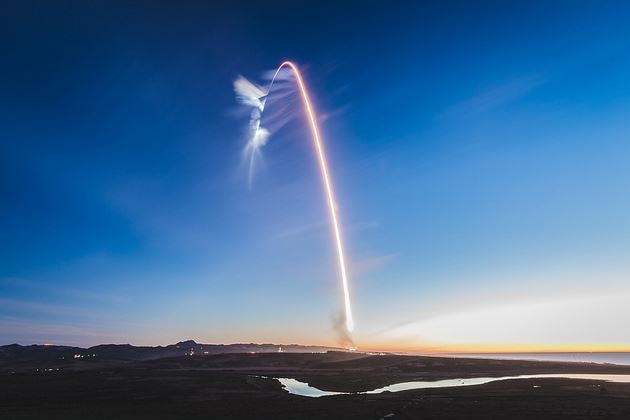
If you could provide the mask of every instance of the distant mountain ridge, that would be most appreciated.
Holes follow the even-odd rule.
[[[165,346],[135,346],[128,344],[103,344],[86,348],[69,346],[47,345],[29,345],[25,346],[14,344],[0,346],[0,368],[13,368],[39,366],[43,368],[50,366],[60,366],[66,368],[78,367],[103,363],[152,360],[169,357],[203,355],[210,355],[230,353],[269,353],[273,352],[302,353],[321,353],[331,351],[346,351],[340,348],[321,346],[312,346],[293,344],[263,344],[247,343],[225,344],[199,344],[192,339]]]

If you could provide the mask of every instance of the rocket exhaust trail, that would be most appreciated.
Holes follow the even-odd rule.
[[[290,68],[294,74],[311,130],[312,138],[317,153],[322,179],[325,189],[327,202],[329,209],[336,247],[340,275],[342,283],[345,312],[345,325],[348,332],[353,331],[354,327],[349,290],[344,251],[339,219],[337,213],[335,197],[322,140],[320,134],[316,116],[310,98],[309,93],[303,80],[300,72],[296,64],[290,61],[284,61],[279,65],[272,78],[265,96],[269,94],[280,71],[285,67]],[[266,97],[258,105],[261,113],[263,112]],[[258,133],[259,125],[257,125],[254,134],[255,139]],[[259,123],[260,119],[256,122]]]

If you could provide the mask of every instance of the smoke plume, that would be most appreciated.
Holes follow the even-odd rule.
[[[233,85],[237,101],[244,106],[251,109],[250,118],[247,135],[247,141],[243,151],[243,158],[248,166],[248,185],[251,190],[256,162],[262,158],[261,150],[267,143],[272,133],[278,130],[287,123],[295,114],[295,108],[291,102],[286,100],[291,95],[296,93],[292,83],[292,76],[290,71],[283,71],[276,76],[273,95],[260,86],[241,76],[237,77]],[[265,127],[262,126],[261,120],[263,112],[269,101],[283,106],[274,106],[274,112],[265,112]],[[271,79],[273,72],[265,72],[265,79]]]
[[[334,330],[336,334],[336,339],[338,344],[343,347],[347,349],[355,349],[356,347],[351,335],[347,328],[346,318],[344,312],[342,312],[337,315],[332,317],[332,325]]]

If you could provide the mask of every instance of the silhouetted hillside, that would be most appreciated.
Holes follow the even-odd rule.
[[[125,362],[150,360],[187,355],[204,355],[230,353],[268,353],[281,351],[291,353],[319,353],[334,350],[342,350],[337,348],[316,346],[264,344],[200,344],[192,340],[188,340],[165,346],[135,346],[128,344],[104,344],[86,348],[68,346],[46,345],[32,345],[24,346],[15,344],[0,346],[0,368],[8,368],[15,369],[35,367],[44,368],[80,368],[115,362]]]

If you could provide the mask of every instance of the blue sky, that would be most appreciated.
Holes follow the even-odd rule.
[[[232,82],[239,74],[256,80],[286,57],[299,63],[313,94],[331,164],[346,239],[358,347],[434,350],[608,348],[630,348],[630,337],[626,331],[630,239],[630,122],[630,9],[622,3],[576,2],[572,4],[477,2],[376,3],[370,6],[272,2],[261,7],[226,3],[188,4],[137,3],[133,6],[76,2],[59,5],[26,2],[9,6],[0,28],[3,49],[0,97],[0,344],[46,342],[87,345],[108,342],[164,344],[187,338],[205,342],[258,341],[335,344],[332,322],[342,305],[327,211],[306,124],[299,115],[271,137],[251,191],[242,159],[247,117],[235,103]]]

